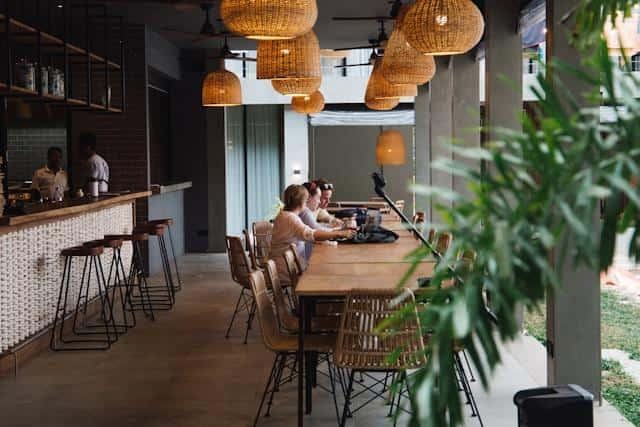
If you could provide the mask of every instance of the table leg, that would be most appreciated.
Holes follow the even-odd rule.
[[[314,374],[315,370],[313,353],[307,351],[305,354],[305,392],[306,414],[311,414],[312,410],[312,390],[314,382]],[[304,300],[303,317],[303,334],[305,335],[311,333],[311,321],[313,314],[312,305],[313,307],[313,298],[305,298]]]
[[[297,357],[298,375],[298,427],[303,427],[304,421],[303,407],[304,393],[304,380],[303,378],[305,373],[304,364],[304,327],[302,326],[299,332],[299,345]],[[300,326],[305,324],[305,298],[300,296],[299,299],[299,314],[300,318],[299,322]]]

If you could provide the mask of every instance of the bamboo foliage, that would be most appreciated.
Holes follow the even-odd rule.
[[[462,193],[443,188],[415,187],[419,195],[431,199],[443,222],[433,227],[452,234],[453,238],[427,287],[421,292],[417,303],[422,330],[429,331],[426,366],[413,374],[410,425],[441,427],[462,425],[465,414],[458,390],[452,348],[465,347],[483,387],[489,388],[489,374],[501,362],[498,340],[509,341],[518,335],[518,324],[514,316],[514,307],[521,305],[533,310],[543,301],[546,293],[562,290],[563,276],[556,264],[604,271],[612,264],[618,231],[635,228],[628,250],[636,261],[640,260],[640,196],[636,185],[640,170],[640,101],[629,95],[640,90],[640,81],[632,75],[621,73],[609,57],[606,45],[601,37],[603,26],[611,12],[619,9],[628,13],[637,0],[584,0],[576,10],[578,37],[575,42],[581,49],[592,68],[577,70],[558,62],[551,63],[552,71],[539,76],[535,93],[538,108],[534,117],[522,116],[522,129],[493,129],[496,139],[479,148],[467,148],[451,143],[456,160],[435,161],[432,167],[470,183]],[[586,96],[589,104],[596,98],[606,105],[616,105],[613,122],[600,123],[599,108],[581,108],[580,96]],[[398,285],[403,286],[422,260],[432,255],[431,249],[423,247],[408,256],[413,264]],[[562,82],[579,79],[594,92],[585,95],[572,93]],[[462,266],[458,255],[470,251],[476,254],[472,266]],[[402,329],[406,311],[399,310],[390,322]],[[469,160],[486,164],[481,170],[469,166]],[[605,207],[598,222],[593,219],[603,201]],[[486,310],[486,293],[491,295],[491,313]]]

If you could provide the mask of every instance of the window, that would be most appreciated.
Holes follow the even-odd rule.
[[[636,54],[631,57],[631,71],[635,72],[639,72],[640,70],[640,54]]]

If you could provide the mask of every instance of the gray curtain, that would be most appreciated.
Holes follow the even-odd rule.
[[[227,205],[227,233],[231,235],[240,235],[246,224],[246,208],[245,199],[246,195],[245,168],[245,143],[244,120],[244,107],[226,107],[225,121],[226,127],[225,138],[227,158],[226,179]]]
[[[251,105],[246,107],[247,176],[247,214],[248,224],[261,220],[266,220],[273,212],[281,193],[281,173],[282,131],[283,111],[281,105]]]

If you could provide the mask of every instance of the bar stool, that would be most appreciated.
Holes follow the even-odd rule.
[[[112,249],[112,255],[107,277],[105,284],[107,292],[112,291],[111,301],[114,306],[114,315],[116,315],[115,311],[116,301],[116,292],[119,292],[122,321],[124,323],[116,323],[119,333],[123,333],[136,325],[135,313],[131,308],[131,286],[127,278],[121,256],[121,250],[124,239],[117,236],[106,237],[103,239],[84,243],[83,246],[95,247],[100,245],[106,249]],[[114,279],[112,283],[112,275]],[[131,317],[131,322],[128,318]]]
[[[50,342],[50,348],[54,351],[72,351],[107,350],[118,338],[118,331],[114,321],[112,304],[107,291],[100,256],[104,251],[104,246],[97,245],[81,246],[62,249],[61,254],[65,260],[59,295],[56,307]],[[87,338],[65,339],[64,335],[69,294],[71,283],[72,265],[73,259],[84,258],[83,269],[73,318],[72,333],[77,337],[87,337]],[[92,272],[94,272],[97,283],[97,296],[100,302],[100,315],[97,323],[86,325],[86,319],[90,293]],[[82,321],[84,326],[81,330],[78,325],[78,317],[81,311],[83,315]],[[57,329],[59,333],[58,341],[63,345],[57,345],[56,334]]]
[[[141,244],[145,241],[148,241],[149,236],[146,232],[135,231],[130,234],[112,235],[106,235],[105,239],[109,240],[113,239],[131,242],[133,252],[128,275],[125,276],[127,285],[129,290],[129,311],[143,311],[146,316],[155,321],[153,302],[146,278],[147,276],[144,267]],[[122,251],[118,250],[119,262],[122,266],[121,252]],[[133,291],[137,288],[139,295],[134,295]]]
[[[173,219],[171,218],[152,220],[147,223],[150,225],[156,225],[160,224],[166,226],[168,231],[169,238],[169,242],[174,261],[175,270],[177,283],[176,292],[182,290],[182,283],[179,271],[178,261],[176,256],[174,243],[172,236],[171,227],[173,224]]]
[[[166,243],[164,236],[166,230],[166,226],[162,224],[147,224],[149,223],[135,227],[134,232],[145,233],[150,237],[154,236],[157,239],[160,252],[165,282],[163,285],[147,286],[153,297],[154,307],[163,310],[168,310],[172,308],[175,303],[175,298],[176,288],[174,284]],[[162,295],[158,298],[155,298],[156,295]]]

